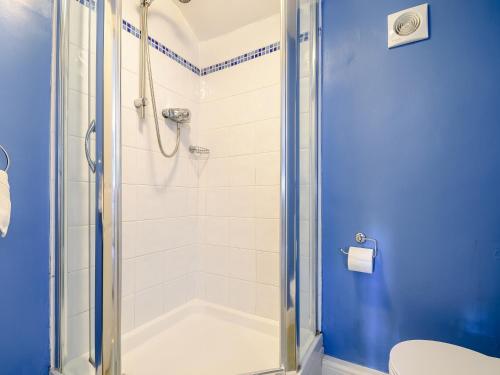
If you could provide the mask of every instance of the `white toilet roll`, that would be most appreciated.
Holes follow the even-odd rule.
[[[351,247],[349,248],[348,263],[348,269],[351,271],[361,272],[370,274],[373,273],[373,256],[374,250],[370,248]]]

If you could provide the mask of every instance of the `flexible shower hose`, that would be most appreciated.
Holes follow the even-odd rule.
[[[158,143],[161,152],[164,157],[169,158],[173,157],[177,152],[179,148],[180,142],[180,125],[181,124],[177,123],[176,139],[176,144],[174,149],[171,153],[167,153],[164,148],[162,142],[160,132],[158,116],[155,97],[154,88],[153,78],[151,65],[150,52],[148,40],[148,6],[144,6],[144,30],[143,37],[147,40],[142,41],[145,45],[144,51],[145,53],[149,79],[149,83],[153,112]]]

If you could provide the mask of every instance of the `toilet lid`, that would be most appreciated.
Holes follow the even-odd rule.
[[[434,341],[414,340],[402,342],[391,349],[389,367],[391,375],[487,375],[491,375],[500,374],[500,359],[490,357],[468,349],[453,345]]]

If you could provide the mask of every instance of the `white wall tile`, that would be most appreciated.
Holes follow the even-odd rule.
[[[188,209],[188,205],[190,200],[192,199],[189,194],[190,193],[188,189],[174,187],[170,187],[165,190],[163,206],[164,208],[164,213],[166,217],[174,217],[185,216],[189,214]]]
[[[74,44],[70,43],[69,45],[68,68],[68,88],[86,94],[95,92],[95,80],[89,80],[89,59],[95,62],[95,55],[89,56],[88,51]],[[95,77],[95,64],[90,64],[91,68],[91,77]],[[89,89],[89,82],[90,84],[90,92]]]
[[[122,296],[128,296],[134,294],[135,290],[135,262],[133,259],[123,260],[122,269]]]
[[[229,164],[230,167],[228,173],[230,184],[232,186],[251,186],[255,185],[256,179],[256,163],[254,155],[246,155],[244,156],[237,156],[230,159]]]
[[[227,247],[221,246],[205,245],[202,250],[203,268],[204,271],[209,273],[221,275],[228,275],[229,248]]]
[[[187,280],[185,275],[184,277],[167,282],[164,287],[164,297],[165,305],[164,310],[167,312],[179,306],[188,301],[187,295],[188,297]]]
[[[89,312],[83,312],[68,319],[67,338],[67,350],[68,348],[67,357],[68,359],[72,359],[77,357],[88,351],[89,333]]]
[[[230,138],[230,155],[239,155],[252,154],[255,152],[256,146],[257,141],[255,131],[255,124],[243,124],[245,125],[231,126],[229,134]]]
[[[279,320],[279,312],[280,298],[279,291],[278,287],[267,285],[261,284],[257,284],[256,314],[270,319]]]
[[[216,158],[211,160],[204,169],[202,174],[201,181],[202,186],[211,187],[225,187],[229,186],[230,176],[230,167],[229,160],[225,158]]]
[[[164,305],[164,289],[163,285],[159,285],[136,294],[135,299],[135,321],[136,327],[146,323],[159,316],[163,313]]]
[[[229,222],[228,218],[222,217],[210,216],[205,218],[205,243],[212,245],[216,245],[227,246],[229,243]]]
[[[133,222],[136,228],[136,239],[135,252],[136,256],[140,256],[156,252],[167,249],[169,244],[166,238],[167,228],[165,228],[166,224],[164,220],[149,220],[145,221],[141,221]]]
[[[299,282],[300,288],[301,291],[306,292],[311,290],[310,286],[311,284],[311,280],[310,278],[311,274],[310,269],[311,271],[311,258],[306,256],[300,256],[299,260],[300,264],[300,271],[301,271],[299,276],[300,278]]]
[[[122,32],[122,50],[121,48],[122,56],[122,66],[128,70],[135,73],[139,73],[140,51],[140,40],[131,34],[127,32]]]
[[[256,175],[256,185],[280,185],[280,156],[279,152],[274,152],[270,153],[266,153],[255,155]]]
[[[69,134],[73,136],[84,137],[85,135],[91,120],[88,114],[88,95],[82,93],[78,91],[69,89],[68,92],[68,98],[67,111],[72,115],[67,117],[68,124]],[[95,100],[93,98],[90,105],[95,104]]]
[[[259,283],[270,284],[275,286],[279,286],[279,257],[278,253],[263,252],[259,252],[257,255],[257,280]]]
[[[229,216],[232,211],[231,203],[230,198],[230,189],[226,188],[209,188],[206,192],[206,214],[213,216]]]
[[[280,35],[280,16],[277,14],[260,21],[246,25],[234,31],[210,40],[200,43],[200,58],[203,65],[209,65],[237,56],[241,54],[264,46],[265,45],[273,43],[279,39]]]
[[[137,202],[136,201],[136,186],[123,184],[122,187],[122,219],[125,221],[137,220],[136,207]]]
[[[238,217],[254,217],[256,213],[256,191],[254,187],[231,187],[229,196],[230,208],[230,212],[231,216]]]
[[[256,243],[255,249],[278,252],[279,248],[279,236],[280,224],[279,219],[259,219],[255,219]]]
[[[128,332],[134,328],[135,324],[135,313],[134,309],[135,305],[135,299],[134,295],[122,298],[122,314],[121,319],[122,333],[124,334]]]
[[[255,218],[230,218],[229,228],[230,246],[235,247],[247,249],[254,249],[256,244],[256,235]]]
[[[255,213],[256,217],[261,218],[279,218],[280,212],[280,191],[277,187],[269,186],[257,186],[255,189],[255,197],[256,202]]]
[[[89,272],[87,268],[82,270],[76,271],[68,274],[68,315],[73,316],[77,314],[88,310],[89,306]]]
[[[255,143],[255,152],[258,153],[276,151],[280,151],[280,145],[281,141],[280,134],[281,130],[280,125],[280,117],[269,119],[261,121],[255,123],[255,139],[259,141]]]
[[[137,162],[138,156],[138,152],[135,148],[127,147],[122,147],[122,182],[125,184],[137,184],[141,182],[138,179],[137,172],[138,166]]]
[[[249,250],[243,249],[231,248],[229,252],[229,276],[235,278],[242,279],[250,281],[255,281],[257,273],[257,261],[256,254],[255,250]]]
[[[172,250],[165,251],[165,263],[163,272],[166,281],[170,281],[176,279],[178,279],[188,274],[190,271],[192,259],[193,249],[191,246],[187,246]]]
[[[69,136],[68,153],[68,166],[69,176],[70,180],[75,181],[89,181],[90,177],[90,171],[88,163],[85,154],[85,142],[83,138],[73,136]]]
[[[143,256],[143,257],[136,258],[135,263],[136,270],[135,268],[136,275],[135,288],[136,292],[140,291],[144,289],[149,288],[162,283],[164,280],[164,263],[165,259],[163,253],[155,253],[155,254]]]
[[[229,279],[218,275],[206,274],[204,275],[205,287],[205,291],[206,299],[211,302],[220,304],[224,305],[228,305],[229,299]]]
[[[68,271],[70,272],[81,269],[89,267],[89,226],[68,227],[68,237],[67,241],[68,245]]]
[[[229,306],[238,310],[240,310],[251,314],[255,314],[256,304],[256,298],[257,288],[255,283],[234,279],[230,279],[229,284]]]
[[[89,15],[90,11],[88,7],[81,6],[77,1],[73,1],[69,3],[69,18],[72,22],[69,22],[69,38],[71,43],[76,45],[84,49],[88,49],[89,33]]]
[[[201,94],[202,100],[210,100],[219,99],[240,94],[275,84],[279,84],[280,80],[280,53],[274,53],[243,63],[232,69],[227,69],[202,77],[201,82],[202,89]],[[280,38],[277,35],[276,41]]]
[[[136,246],[137,246],[136,242],[138,239],[137,222],[123,222],[122,225],[122,253],[123,259],[127,259],[135,257],[136,252]]]
[[[68,226],[76,226],[89,225],[92,221],[89,215],[89,184],[85,182],[69,182],[68,205],[67,213],[68,217]]]

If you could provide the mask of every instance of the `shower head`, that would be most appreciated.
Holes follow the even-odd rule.
[[[180,0],[178,1],[184,4],[186,4],[190,2],[192,0]]]

